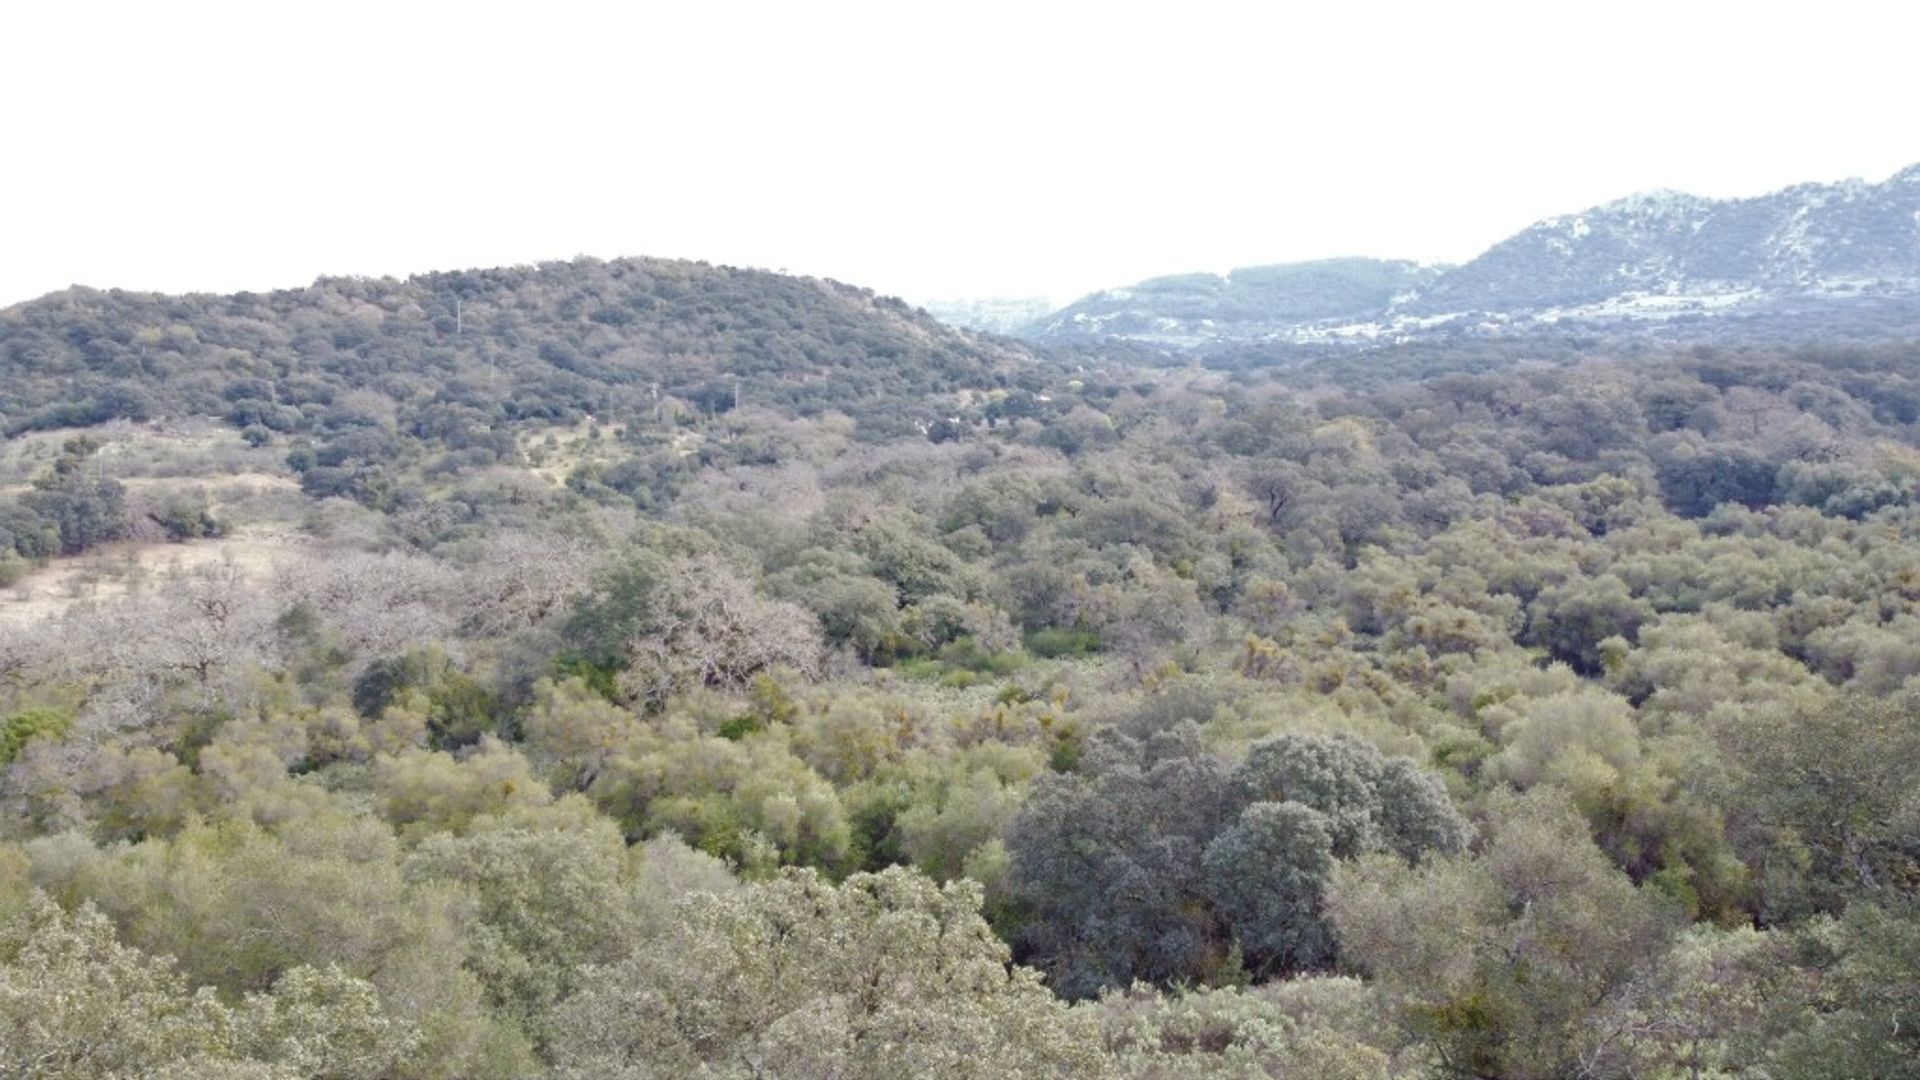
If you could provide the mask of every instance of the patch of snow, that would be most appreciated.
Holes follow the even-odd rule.
[[[1818,279],[1805,291],[1810,294],[1824,296],[1854,296],[1885,291],[1890,287],[1898,291],[1899,283],[1891,283],[1876,277],[1864,275],[1829,275]]]
[[[1603,205],[1600,209],[1608,212],[1633,214],[1654,217],[1669,217],[1693,214],[1700,210],[1705,200],[1689,194],[1669,189],[1636,193]]]
[[[1658,293],[1637,291],[1627,292],[1588,304],[1551,307],[1534,312],[1532,317],[1538,322],[1555,324],[1566,321],[1620,320],[1635,321],[1663,321],[1678,317],[1726,310],[1764,298],[1764,290],[1752,288],[1709,288],[1686,291],[1674,290]]]
[[[1267,340],[1281,340],[1294,344],[1323,344],[1368,342],[1380,340],[1387,328],[1376,322],[1359,323],[1325,323],[1297,326],[1269,335]]]

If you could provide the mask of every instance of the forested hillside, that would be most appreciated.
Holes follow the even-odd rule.
[[[641,410],[663,395],[699,412],[723,412],[737,400],[815,414],[829,408],[863,418],[917,405],[927,394],[987,383],[1030,355],[958,335],[895,300],[832,282],[674,260],[582,260],[531,267],[421,275],[407,279],[322,279],[309,288],[264,294],[167,296],[74,288],[0,314],[0,360],[8,377],[0,391],[0,420],[8,434],[112,419],[207,413],[274,432],[326,434],[358,426],[339,400],[357,390],[386,398],[413,434],[457,446],[460,434],[485,422]]]
[[[1920,367],[1915,346],[1618,350],[1576,339],[1404,346],[1285,366],[1155,367],[1089,347],[1054,353],[946,330],[895,302],[836,284],[675,262],[582,262],[531,269],[344,282],[276,295],[178,298],[71,290],[0,315],[0,913],[0,1073],[72,1077],[1901,1077],[1920,1064]]]

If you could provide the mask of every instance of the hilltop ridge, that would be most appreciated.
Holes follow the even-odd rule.
[[[898,300],[838,282],[684,261],[631,257],[384,278],[322,278],[309,287],[264,293],[168,295],[75,287],[0,311],[0,424],[8,433],[162,415],[214,414],[274,431],[303,432],[349,420],[351,393],[368,391],[399,411],[404,426],[485,429],[497,404],[505,418],[565,419],[661,404],[712,413],[744,400],[805,413],[835,408],[882,422],[905,403],[963,388],[996,386],[1033,358],[1017,343],[984,339],[948,327]]]

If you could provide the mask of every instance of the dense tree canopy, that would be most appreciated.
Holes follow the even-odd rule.
[[[1908,776],[1920,746],[1920,394],[1910,345],[1692,349],[1550,337],[1387,346],[1321,356],[1250,349],[1183,367],[1093,345],[1051,354],[946,330],[896,302],[834,284],[678,262],[577,263],[388,281],[331,280],[285,294],[171,298],[71,290],[0,317],[0,1071],[59,1076],[650,1076],[1599,1077],[1919,1075],[1920,805]]]

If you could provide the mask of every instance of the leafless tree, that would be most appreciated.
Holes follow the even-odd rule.
[[[465,582],[456,570],[427,557],[396,552],[377,554],[347,552],[280,565],[273,580],[273,596],[282,610],[305,604],[361,663],[427,642],[445,642],[455,631],[454,609]]]
[[[499,637],[541,625],[564,609],[567,602],[586,588],[593,570],[602,558],[600,546],[591,539],[577,535],[515,531],[490,536],[475,549],[462,572],[462,586],[458,596],[462,626],[482,637]]]
[[[628,643],[632,664],[625,678],[627,692],[638,700],[659,702],[675,693],[699,686],[738,688],[761,672],[778,667],[792,668],[810,676],[818,673],[822,647],[818,625],[811,614],[799,605],[765,598],[738,569],[711,555],[672,560],[664,596],[651,626]]]

